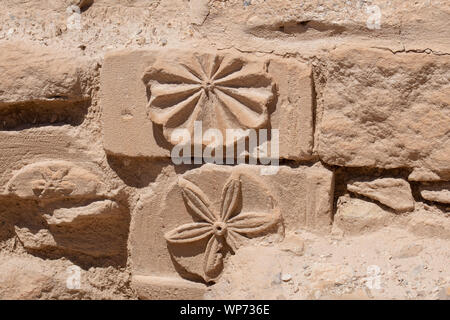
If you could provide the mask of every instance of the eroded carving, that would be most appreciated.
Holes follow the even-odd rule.
[[[59,258],[63,256],[87,266],[94,265],[125,265],[126,259],[126,244],[128,233],[129,217],[128,210],[123,206],[114,200],[116,194],[111,191],[109,185],[102,178],[100,173],[86,165],[81,166],[67,161],[54,160],[35,163],[22,168],[10,179],[2,196],[9,201],[19,198],[23,207],[27,218],[16,221],[14,217],[9,218],[15,234],[26,250],[39,256]]]
[[[171,138],[172,131],[177,128],[185,128],[193,135],[194,121],[201,120],[204,128],[217,128],[223,131],[232,128],[261,128],[267,124],[269,117],[268,106],[274,97],[272,80],[265,70],[263,63],[250,62],[241,58],[217,55],[208,53],[202,54],[193,53],[190,57],[177,62],[160,59],[144,73],[143,80],[149,88],[150,94],[147,107],[149,117],[154,123],[162,125],[165,138],[172,143],[178,143]]]
[[[206,281],[212,281],[216,279],[220,273],[223,267],[223,254],[221,251],[226,243],[235,253],[239,247],[241,242],[247,236],[256,236],[268,230],[280,221],[280,213],[278,209],[274,208],[271,214],[259,212],[241,212],[238,205],[241,195],[241,183],[239,174],[233,174],[225,184],[223,188],[221,199],[220,211],[218,212],[212,209],[211,203],[207,196],[194,184],[186,179],[180,178],[178,182],[186,206],[199,222],[184,224],[166,233],[164,238],[170,243],[176,244],[185,243],[192,243],[207,238],[209,239],[206,246],[204,256],[203,269]]]

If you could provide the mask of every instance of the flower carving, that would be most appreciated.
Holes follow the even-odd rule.
[[[206,281],[211,281],[216,279],[220,273],[223,267],[223,255],[222,250],[225,243],[230,247],[233,252],[237,252],[241,239],[247,236],[253,236],[261,234],[269,229],[280,221],[280,216],[278,210],[273,213],[245,212],[240,212],[239,205],[241,194],[241,182],[239,177],[232,176],[225,184],[222,192],[221,201],[220,212],[216,212],[212,207],[206,195],[195,185],[189,181],[181,178],[178,183],[182,190],[181,192],[187,207],[191,209],[192,213],[200,222],[195,222],[182,225],[166,233],[165,238],[168,242],[173,244],[190,243],[204,239],[209,239],[204,254],[203,269]]]
[[[194,121],[202,121],[203,128],[216,128],[225,133],[226,129],[235,129],[260,128],[266,125],[268,121],[268,105],[273,98],[273,84],[262,63],[250,62],[240,58],[208,54],[194,54],[188,57],[169,61],[161,60],[157,62],[144,73],[143,80],[148,87],[150,94],[147,108],[149,117],[154,123],[162,125],[165,138],[170,142],[174,144],[178,142],[171,139],[171,134],[174,129],[181,128],[187,129],[192,137],[194,125]]]
[[[73,183],[64,180],[64,177],[68,175],[69,169],[67,168],[58,169],[54,171],[47,167],[40,170],[40,174],[42,179],[35,180],[31,182],[33,192],[39,197],[44,197],[57,194],[62,194],[64,195],[69,194],[75,189],[75,185]]]

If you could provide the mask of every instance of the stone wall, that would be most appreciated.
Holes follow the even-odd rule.
[[[0,15],[0,171],[0,299],[108,299],[221,298],[238,292],[247,267],[257,265],[261,274],[272,269],[257,259],[279,257],[286,266],[301,261],[314,264],[303,284],[285,274],[268,286],[283,298],[320,298],[324,291],[331,297],[360,292],[364,278],[344,280],[350,291],[332,291],[322,275],[331,274],[331,284],[347,275],[345,258],[339,258],[332,264],[320,265],[325,248],[318,245],[324,239],[341,243],[367,244],[364,250],[372,250],[369,240],[389,251],[398,235],[410,242],[422,242],[420,251],[406,246],[398,256],[412,258],[434,252],[436,260],[428,261],[432,270],[415,290],[425,293],[407,298],[436,298],[436,287],[449,287],[450,227],[450,4],[446,1],[393,1],[171,0],[110,0],[20,1],[4,0]],[[213,141],[194,138],[201,121],[203,134],[210,129],[225,138],[227,129],[255,129],[259,138],[253,150],[248,136],[246,155],[224,153],[216,163],[191,156],[179,165],[171,155],[179,142],[175,132],[183,128],[192,138],[184,150],[204,152]],[[275,169],[251,159],[254,151],[265,147],[260,132],[268,132],[269,152],[279,149],[279,167]],[[250,277],[244,283],[249,294],[237,298],[274,298],[258,287],[265,280]],[[395,289],[371,293],[364,297],[406,297]],[[349,265],[356,269],[371,263],[353,260]],[[240,139],[225,143],[226,148],[234,147]]]

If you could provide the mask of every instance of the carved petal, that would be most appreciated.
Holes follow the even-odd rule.
[[[170,107],[164,108],[154,107],[152,99],[149,103],[149,115],[151,120],[156,123],[165,125],[168,122],[172,120],[173,122],[175,117],[183,118],[184,120],[188,118],[197,104],[201,96],[201,92],[197,92],[188,98]],[[180,122],[182,123],[185,121],[181,120]]]
[[[232,215],[234,213],[238,203],[238,199],[240,192],[241,187],[239,178],[231,177],[226,183],[223,189],[222,195],[221,214],[221,220],[226,222]]]
[[[240,238],[243,237],[234,231],[229,229],[227,232],[226,243],[230,246],[234,253],[236,253],[240,246]]]
[[[248,235],[257,235],[265,231],[276,224],[279,220],[279,214],[260,213],[256,213],[250,212],[248,213],[242,213],[233,218],[229,220],[227,224],[229,229],[238,233]]]
[[[163,84],[155,82],[150,85],[151,91],[151,106],[160,108],[164,108],[172,106],[186,99],[202,88],[199,84]]]
[[[218,220],[214,213],[209,209],[210,203],[203,191],[191,182],[185,179],[181,178],[178,180],[178,184],[182,189],[182,194],[189,208],[191,208],[194,214],[199,218],[206,222],[213,223]]]
[[[220,251],[223,246],[219,239],[213,235],[209,241],[206,248],[205,252],[204,261],[204,271],[206,276],[206,280],[209,281],[216,279],[222,270],[223,266],[223,256]]]
[[[229,95],[226,94],[219,89],[217,87],[214,91],[221,103],[227,107],[232,113],[240,124],[248,128],[259,128],[263,126],[267,121],[268,117],[266,109],[264,109],[264,112],[260,114],[256,112],[254,112],[252,107],[244,104]]]
[[[213,232],[211,224],[207,223],[188,223],[190,224],[185,224],[178,227],[177,228],[166,233],[164,236],[167,241],[171,243],[188,243],[203,239],[212,234]]]

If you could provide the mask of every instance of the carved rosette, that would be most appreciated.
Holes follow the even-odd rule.
[[[225,247],[230,248],[232,252],[236,252],[243,241],[250,237],[257,237],[266,233],[281,221],[279,209],[273,207],[273,201],[270,212],[242,211],[241,204],[242,199],[240,174],[235,172],[230,177],[224,184],[220,200],[220,206],[216,210],[213,204],[207,196],[198,186],[184,178],[179,178],[178,185],[187,210],[194,217],[194,222],[183,224],[165,233],[165,240],[172,245],[190,245],[194,246],[199,242],[207,243],[204,249],[202,268],[203,278],[208,282],[216,280],[219,276],[223,268],[223,261],[225,253]]]
[[[236,129],[261,128],[267,126],[269,119],[268,106],[274,97],[272,80],[266,71],[263,62],[251,62],[239,57],[232,57],[208,53],[203,54],[193,54],[188,57],[181,57],[175,61],[159,59],[144,73],[143,80],[149,89],[148,114],[151,120],[155,123],[162,126],[164,137],[173,144],[179,143],[170,136],[175,128],[187,128],[192,138],[194,127],[194,121],[202,121],[202,126],[204,131],[210,128],[219,129],[225,137],[225,129]]]

